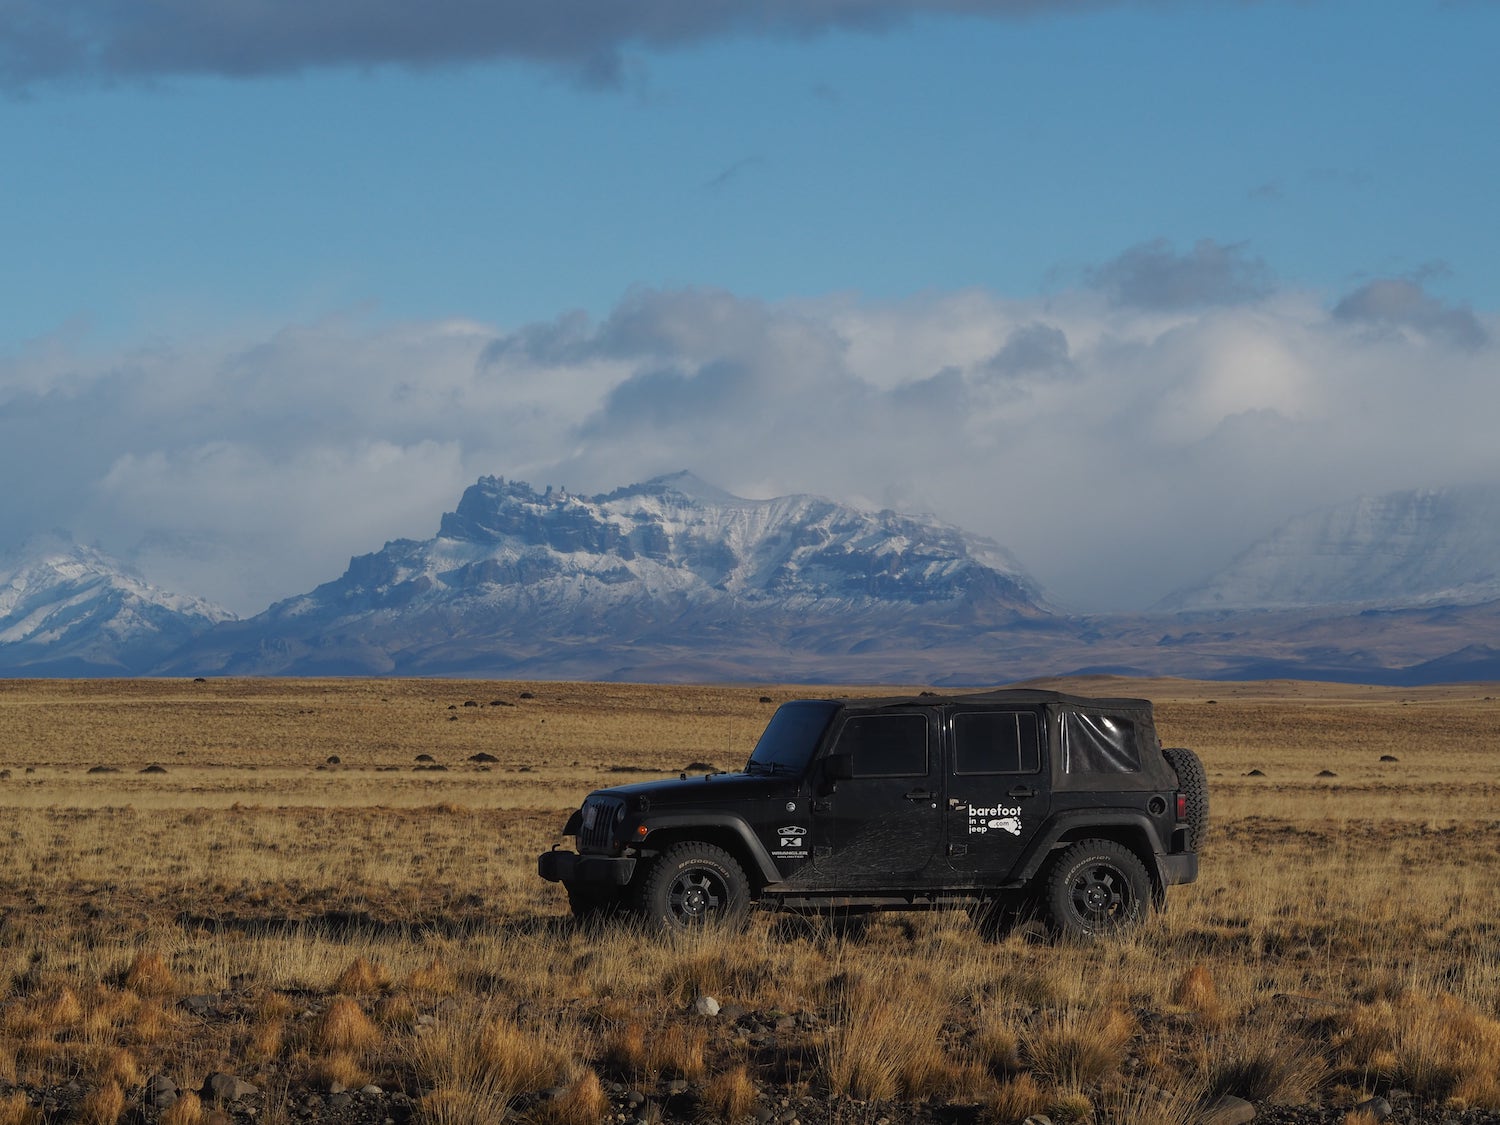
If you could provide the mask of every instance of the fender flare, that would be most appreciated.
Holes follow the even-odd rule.
[[[652,847],[652,835],[660,831],[699,828],[709,828],[722,831],[727,829],[742,846],[744,854],[750,858],[754,869],[749,873],[757,877],[762,884],[780,883],[783,877],[760,840],[741,817],[727,813],[705,813],[663,814],[651,813],[643,820],[649,830],[648,834],[637,846],[647,848]]]
[[[1145,814],[1131,811],[1112,812],[1082,809],[1055,814],[1028,846],[1012,878],[1027,884],[1037,875],[1061,837],[1076,828],[1123,827],[1140,836],[1146,845],[1146,852],[1140,857],[1151,872],[1157,888],[1164,886],[1167,881],[1160,859],[1165,850],[1155,826]]]

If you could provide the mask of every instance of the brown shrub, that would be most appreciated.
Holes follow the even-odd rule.
[[[1002,1083],[988,1103],[989,1116],[1000,1122],[1017,1122],[1045,1110],[1049,1103],[1047,1094],[1033,1076],[1028,1073],[1022,1073]]]
[[[414,970],[408,978],[407,986],[410,990],[441,996],[450,996],[458,991],[458,982],[455,975],[441,959],[436,957],[424,967]]]
[[[370,1020],[358,1003],[349,997],[340,995],[334,998],[320,1019],[316,1034],[316,1044],[326,1051],[367,1050],[381,1043],[382,1034],[378,1026]]]
[[[113,1125],[122,1115],[125,1105],[125,1095],[120,1085],[112,1079],[93,1090],[84,1099],[79,1110],[79,1120],[86,1125]]]
[[[1208,966],[1200,962],[1188,969],[1175,985],[1172,994],[1172,1002],[1210,1019],[1216,1019],[1220,1012],[1220,1003],[1216,985]]]
[[[1126,1049],[1137,1029],[1133,1018],[1119,1009],[1109,1008],[1085,1012],[1074,1008],[1044,1019],[1028,1036],[1024,1045],[1024,1055],[1031,1068],[1045,1081],[1055,1086],[1072,1088],[1097,1083],[1117,1072],[1123,1063]]]
[[[646,1050],[644,1027],[638,1020],[632,1020],[610,1030],[603,1038],[601,1061],[612,1070],[624,1076],[637,1076],[646,1069],[648,1056]]]
[[[373,963],[362,957],[357,957],[336,979],[333,991],[346,995],[360,995],[388,989],[392,983],[388,972],[383,966]]]
[[[178,988],[176,979],[170,968],[160,956],[152,952],[140,951],[135,957],[126,971],[124,978],[124,987],[142,997],[163,998],[174,994]]]
[[[704,1053],[707,1042],[707,1033],[700,1028],[686,1026],[680,1023],[672,1023],[651,1038],[646,1048],[646,1069],[652,1074],[671,1078],[696,1079],[704,1073],[705,1063]]]
[[[541,1125],[590,1125],[604,1120],[610,1108],[609,1100],[596,1074],[588,1070],[566,1086],[562,1095],[544,1102],[534,1110],[532,1116]]]
[[[716,1121],[733,1122],[750,1114],[758,1099],[758,1092],[745,1066],[741,1064],[712,1078],[705,1086],[702,1096],[703,1107]]]
[[[159,1119],[161,1125],[205,1125],[206,1115],[200,1099],[196,1093],[184,1090],[173,1104],[162,1112]]]

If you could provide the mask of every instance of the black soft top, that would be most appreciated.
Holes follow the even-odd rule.
[[[1051,690],[1018,688],[1014,689],[997,689],[979,692],[951,693],[928,692],[915,695],[880,697],[853,697],[834,700],[851,710],[875,710],[905,706],[990,705],[1009,707],[1041,706],[1050,704],[1098,710],[1117,710],[1138,711],[1152,708],[1151,701],[1140,698],[1116,697],[1085,697]]]
[[[992,706],[1008,709],[1036,709],[1052,715],[1047,721],[1053,789],[1095,791],[1126,790],[1164,791],[1176,787],[1175,771],[1162,755],[1155,730],[1152,704],[1148,699],[1123,697],[1084,697],[1050,690],[1021,688],[962,693],[927,693],[901,696],[829,700],[850,712],[863,713],[907,707]]]

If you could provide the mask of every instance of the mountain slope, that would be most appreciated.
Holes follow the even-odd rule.
[[[1163,611],[1274,609],[1326,606],[1382,607],[1480,603],[1500,598],[1500,488],[1477,487],[1399,492],[1360,500],[1297,517],[1242,553],[1228,567],[1199,585],[1174,593],[1155,607]]]
[[[30,540],[13,554],[0,558],[0,670],[12,675],[128,675],[148,671],[171,652],[218,623],[231,619],[231,613],[202,599],[168,593],[129,573],[122,564],[94,549],[51,537]]]
[[[344,576],[243,622],[222,627],[172,660],[171,670],[273,673],[540,674],[620,675],[680,664],[733,671],[774,665],[777,653],[846,652],[865,647],[932,646],[936,627],[971,631],[1049,616],[1037,584],[996,544],[935,521],[855,510],[812,496],[792,496],[760,501],[737,498],[685,474],[674,474],[591,498],[486,476],[470,487],[430,541],[400,540],[352,561]]]

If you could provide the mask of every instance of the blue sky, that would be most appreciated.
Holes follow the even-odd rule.
[[[1497,364],[1500,3],[1468,2],[1050,4],[1020,0],[767,0],[721,9],[669,0],[649,4],[383,3],[0,0],[0,247],[0,468],[38,483],[0,504],[0,549],[54,525],[130,559],[151,577],[252,611],[336,574],[346,559],[398,535],[429,535],[464,483],[484,471],[598,490],[681,467],[746,493],[805,491],[931,510],[1009,545],[1065,603],[1096,609],[1146,605],[1306,507],[1380,489],[1500,480],[1500,463],[1453,416],[1487,412]],[[1135,533],[1125,566],[1081,562],[1089,542],[1054,513],[1082,504],[1111,536]],[[870,432],[787,447],[819,403],[842,404]],[[952,393],[972,434],[901,412],[899,395]],[[723,371],[750,372],[762,428],[740,443],[713,439],[719,426],[742,432],[744,402]],[[1081,430],[1100,455],[1064,466],[1016,455],[1075,442]],[[919,429],[898,458],[867,407]],[[687,388],[702,417],[639,404]],[[1160,507],[1146,525],[1115,515],[1130,497]],[[651,345],[624,347],[611,328],[629,321]],[[1212,435],[1224,426],[1245,437],[1235,460]],[[535,343],[562,334],[575,340],[568,359]],[[452,406],[415,423],[412,397]],[[1162,541],[1191,542],[1187,557],[1153,558]]]

